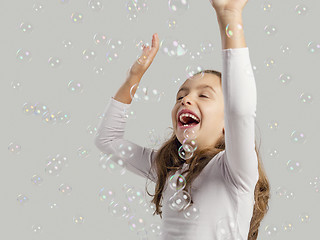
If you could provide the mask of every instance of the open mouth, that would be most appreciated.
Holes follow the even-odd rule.
[[[184,117],[182,118],[183,122],[179,119],[181,118],[178,118],[178,127],[181,128],[191,128],[196,126],[201,122],[199,122],[196,120],[190,117]]]

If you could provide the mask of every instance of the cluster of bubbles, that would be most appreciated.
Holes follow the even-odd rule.
[[[100,201],[106,204],[108,213],[113,217],[122,220],[127,221],[130,230],[136,232],[140,236],[144,235],[145,237],[149,232],[155,236],[161,236],[162,232],[160,225],[160,223],[153,223],[148,226],[144,218],[136,214],[135,207],[142,207],[147,215],[152,215],[155,209],[153,205],[149,205],[146,201],[142,190],[126,184],[124,184],[122,190],[125,196],[125,201],[122,201],[117,198],[115,191],[111,188],[101,188],[98,194]]]
[[[30,103],[24,103],[22,109],[24,114],[29,115],[34,115],[41,116],[43,122],[48,123],[53,125],[58,123],[59,124],[67,124],[71,121],[70,118],[69,114],[66,113],[62,111],[53,112],[49,111],[49,108],[45,105],[41,103],[32,104]]]

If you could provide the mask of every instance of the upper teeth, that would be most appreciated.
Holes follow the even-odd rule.
[[[182,120],[182,116],[183,117],[185,116],[190,117],[194,119],[199,122],[201,121],[197,118],[197,117],[192,114],[186,113],[182,113],[179,118],[181,122],[183,122]]]

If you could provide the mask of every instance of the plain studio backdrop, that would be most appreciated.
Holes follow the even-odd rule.
[[[0,1],[1,42],[0,47],[1,121],[0,214],[0,239],[41,239],[52,240],[77,239],[82,240],[90,238],[107,240],[130,239],[147,239],[157,239],[152,230],[160,221],[160,216],[153,216],[147,206],[130,202],[124,188],[128,183],[135,191],[144,189],[146,179],[127,171],[123,173],[101,163],[103,156],[94,144],[94,135],[100,119],[110,99],[124,82],[128,69],[141,53],[138,44],[140,40],[151,43],[152,34],[158,33],[162,45],[154,61],[141,80],[138,93],[143,96],[143,87],[147,88],[149,97],[154,89],[163,94],[159,101],[133,100],[124,137],[137,144],[152,148],[158,148],[171,131],[171,113],[177,91],[190,72],[200,68],[222,71],[220,34],[215,11],[208,0],[198,1],[186,1],[188,6],[179,1],[74,1],[37,1],[25,0],[21,1]],[[256,138],[271,187],[270,210],[261,223],[258,239],[288,239],[317,238],[320,220],[319,207],[319,156],[318,152],[319,130],[319,68],[320,64],[319,1],[275,1],[249,0],[243,12],[244,31],[257,86]],[[133,228],[136,218],[131,222],[113,215],[100,193],[111,189],[116,201],[126,203],[135,215],[144,219],[146,232],[139,232]],[[52,169],[57,154],[63,162]],[[154,194],[154,183],[147,188]],[[165,52],[165,46],[174,52]],[[173,40],[180,45],[173,47]],[[145,200],[150,202],[151,198],[147,195]]]

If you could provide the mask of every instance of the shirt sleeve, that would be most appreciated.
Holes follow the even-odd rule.
[[[156,173],[152,170],[151,172],[151,165],[155,157],[156,150],[140,146],[128,140],[124,139],[124,134],[127,117],[126,119],[125,115],[126,111],[130,106],[132,104],[126,104],[116,100],[112,96],[104,112],[104,116],[101,120],[98,126],[94,141],[95,145],[98,149],[104,153],[109,154],[113,154],[119,158],[109,158],[114,161],[121,158],[124,163],[124,167],[130,171],[138,175],[149,179],[154,182],[156,182]],[[126,154],[122,154],[121,147],[126,150]]]
[[[222,49],[223,72],[222,70],[222,87],[224,99],[225,142],[225,151],[222,157],[223,167],[224,169],[223,174],[226,179],[238,189],[243,192],[253,191],[257,182],[259,177],[257,156],[255,150],[255,122],[257,97],[255,80],[250,60],[248,47],[244,48],[226,49]]]

